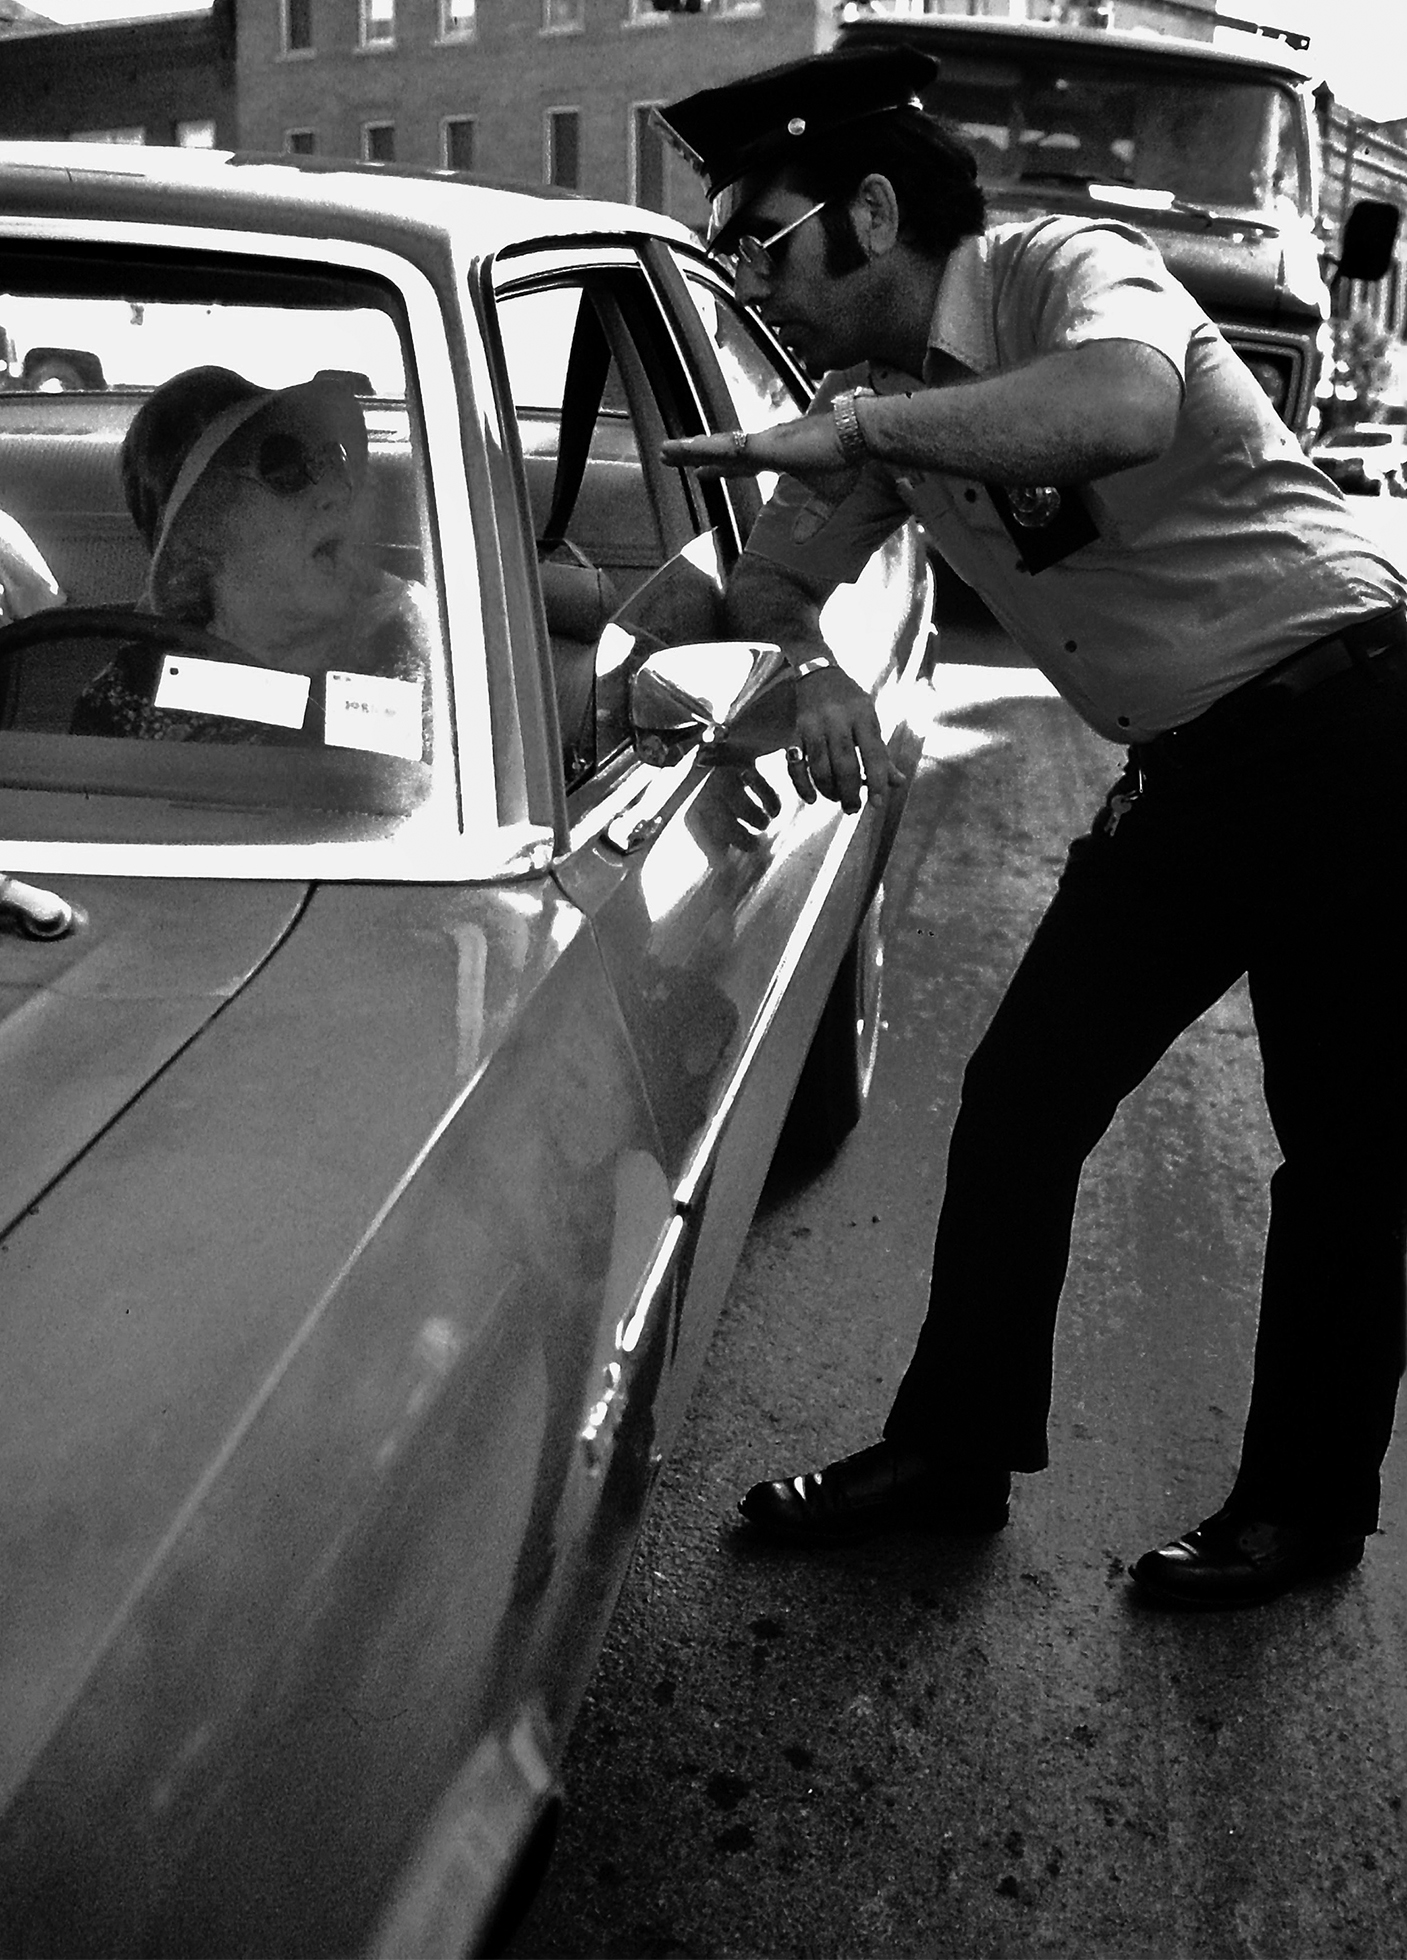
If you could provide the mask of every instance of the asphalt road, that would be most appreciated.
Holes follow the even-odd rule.
[[[758,1549],[732,1526],[736,1495],[758,1477],[805,1469],[874,1439],[922,1318],[933,1216],[961,1068],[1056,877],[1067,838],[1086,823],[1118,761],[1033,675],[992,642],[951,635],[935,693],[933,730],[889,881],[885,1036],[870,1113],[834,1168],[801,1188],[775,1180],[758,1215],[679,1448],[666,1469],[566,1766],[569,1809],[549,1877],[512,1951],[518,1956],[775,1957],[925,1956],[925,1960],[1243,1956],[1269,1960],[1407,1955],[1407,1446],[1390,1458],[1384,1525],[1359,1573],[1246,1614],[1166,1617],[1136,1604],[1125,1563],[1217,1506],[1233,1473],[1248,1388],[1266,1181],[1274,1163],[1246,994],[1237,989],[1179,1043],[1123,1111],[1087,1171],[1062,1319],[1049,1472],[1019,1479],[1009,1530],[967,1545],[910,1535],[812,1557]],[[991,1229],[1020,1230],[1020,1191]]]

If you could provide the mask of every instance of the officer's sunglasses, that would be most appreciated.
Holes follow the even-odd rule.
[[[353,479],[350,455],[345,444],[334,440],[314,442],[292,431],[274,431],[262,439],[245,467],[235,469],[235,474],[257,482],[279,497],[290,498],[301,494],[335,470],[349,485]]]
[[[779,271],[781,262],[775,248],[826,207],[829,199],[819,201],[799,216],[765,238],[760,239],[754,234],[744,233],[725,246],[711,248],[720,256],[734,258],[755,276],[771,281]]]

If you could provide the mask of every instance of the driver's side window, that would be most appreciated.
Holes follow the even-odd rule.
[[[81,350],[61,373],[23,358],[24,387],[0,393],[0,605],[10,630],[0,671],[0,728],[25,736],[77,735],[265,747],[309,746],[429,762],[434,722],[432,676],[441,664],[422,450],[407,394],[400,326],[380,287],[351,275],[339,286],[288,275],[284,294],[264,280],[256,302],[232,274],[201,290],[197,274],[178,279],[165,261],[126,268],[122,289],[98,290],[87,262],[72,267],[72,286],[0,294],[0,317],[15,351],[56,338]]]
[[[504,290],[499,297],[499,322],[532,509],[563,753],[569,788],[583,784],[624,749],[630,738],[627,704],[629,676],[645,655],[659,647],[718,638],[724,546],[715,534],[721,498],[658,461],[662,440],[688,426],[682,381],[655,301],[642,274],[619,269],[574,270]]]

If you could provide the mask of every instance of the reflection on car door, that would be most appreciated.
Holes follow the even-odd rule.
[[[725,316],[743,351],[725,363],[673,266],[577,252],[498,269],[498,315],[541,556],[578,584],[578,651],[563,647],[567,603],[543,581],[569,782],[570,847],[556,866],[561,885],[588,916],[652,1098],[680,1230],[676,1294],[687,1286],[688,1311],[668,1335],[675,1376],[667,1402],[676,1415],[698,1364],[717,1294],[748,1226],[772,1142],[762,1131],[781,1114],[834,970],[864,902],[869,814],[845,819],[830,802],[802,803],[778,754],[745,766],[705,768],[688,759],[663,772],[644,767],[629,750],[623,690],[630,668],[652,649],[720,638],[719,594],[749,517],[718,484],[663,467],[658,450],[666,436],[798,412],[797,382],[734,309]],[[905,571],[903,598],[852,651],[863,674],[892,661],[911,598]],[[582,640],[589,652],[592,703],[582,710]],[[819,897],[836,894],[817,927]]]

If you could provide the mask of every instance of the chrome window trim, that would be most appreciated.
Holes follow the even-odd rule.
[[[394,840],[288,844],[183,845],[2,840],[0,846],[6,865],[15,864],[21,874],[231,879],[262,881],[408,883],[506,882],[545,871],[552,861],[553,837],[549,828],[532,822],[497,827],[491,849],[475,850],[468,838],[429,833],[429,827],[408,821]]]
[[[435,733],[437,751],[452,757],[456,786],[388,843],[349,842],[206,845],[172,843],[58,842],[0,837],[0,859],[20,870],[174,877],[393,879],[412,882],[519,877],[541,857],[538,840],[551,834],[520,809],[500,818],[496,780],[513,762],[494,755],[491,736],[484,606],[475,551],[441,549],[439,571],[452,699]],[[79,245],[128,245],[154,250],[222,252],[300,264],[314,256],[331,267],[380,277],[401,296],[409,331],[408,358],[421,401],[434,526],[441,540],[476,535],[462,435],[462,414],[440,294],[427,275],[393,248],[334,237],[144,222],[0,217],[0,240]],[[471,317],[464,336],[479,407],[479,433],[485,442],[495,439],[488,364]]]

